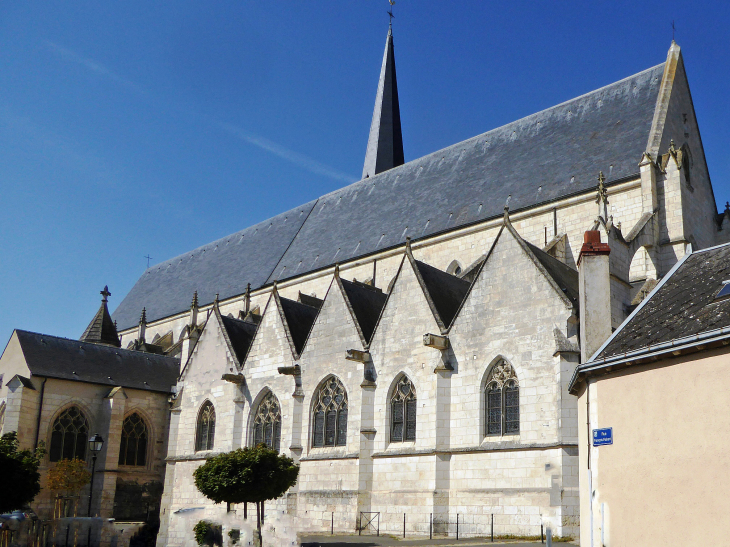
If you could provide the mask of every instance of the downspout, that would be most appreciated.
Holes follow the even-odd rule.
[[[48,378],[44,378],[41,386],[40,395],[40,400],[37,417],[35,437],[34,448],[38,447],[40,428],[42,412],[44,396],[45,385]]]
[[[587,460],[588,476],[589,498],[589,511],[590,533],[590,547],[594,547],[593,536],[593,492],[592,481],[591,458],[591,438],[590,415],[590,381],[586,380],[586,392],[587,432]]]

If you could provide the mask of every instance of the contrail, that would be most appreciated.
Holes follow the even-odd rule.
[[[315,174],[325,176],[332,179],[349,183],[354,182],[355,178],[332,167],[321,163],[307,156],[287,148],[264,137],[259,136],[233,124],[222,122],[206,116],[191,112],[193,118],[199,119],[249,144],[275,155],[292,163],[297,166]],[[119,75],[101,63],[89,58],[84,57],[69,49],[53,42],[45,40],[45,46],[66,60],[78,64],[99,75],[107,78],[140,95],[150,96],[145,89],[133,82]]]

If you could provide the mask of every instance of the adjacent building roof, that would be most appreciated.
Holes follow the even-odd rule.
[[[160,355],[124,349],[19,330],[15,330],[27,365],[32,375],[106,385],[169,393],[177,381],[180,363],[179,359]]]
[[[571,392],[576,392],[578,386],[587,376],[609,372],[623,366],[645,363],[652,363],[658,360],[727,344],[730,339],[730,243],[690,253],[674,267],[609,338],[590,360],[576,369],[570,385]],[[719,295],[720,291],[727,286],[727,296]]]
[[[715,299],[715,295],[730,281],[730,244],[691,253],[672,274],[667,276],[652,294],[644,300],[634,313],[614,334],[593,361],[674,340],[681,339],[730,326],[730,298]]]
[[[223,299],[244,293],[247,282],[255,288],[404,244],[406,237],[420,239],[502,215],[504,204],[516,211],[594,189],[598,170],[603,170],[608,184],[639,175],[638,163],[647,145],[664,68],[662,64],[603,88],[340,189],[303,206],[147,270],[113,314],[122,329],[133,327],[144,305],[150,322],[186,310],[193,290],[198,289],[202,303],[210,303],[217,291]]]

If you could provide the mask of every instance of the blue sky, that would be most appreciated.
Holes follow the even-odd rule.
[[[0,346],[18,328],[77,338],[97,309],[101,287],[110,285],[112,310],[145,270],[149,254],[154,264],[241,229],[356,180],[361,172],[388,21],[386,0],[350,0],[311,2],[180,2],[170,3],[131,2],[2,2],[0,10]],[[671,39],[673,19],[685,61],[719,208],[730,196],[730,119],[730,3],[693,1],[519,2],[397,0],[394,34],[406,162],[664,62]]]

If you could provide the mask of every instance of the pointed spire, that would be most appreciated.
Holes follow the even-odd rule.
[[[191,304],[191,308],[199,308],[198,295],[197,289],[194,293],[193,298]]]
[[[101,304],[96,314],[80,338],[81,341],[109,345],[117,347],[121,346],[115,323],[111,318],[107,306],[108,298],[111,294],[108,289],[108,285],[100,292],[102,299]]]
[[[145,343],[146,326],[147,322],[146,313],[146,307],[143,307],[138,327],[138,336],[137,338],[139,343]]]
[[[392,30],[392,26],[389,28],[377,91],[375,105],[366,152],[362,178],[366,178],[403,164],[404,158],[395,63]]]

